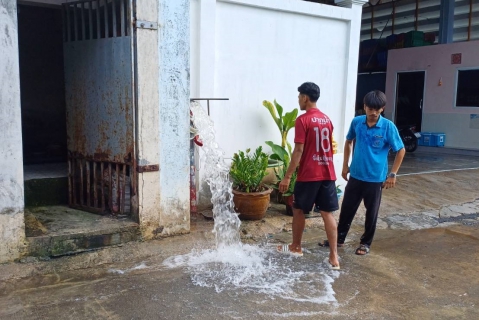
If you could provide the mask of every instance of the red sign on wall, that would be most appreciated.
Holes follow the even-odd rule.
[[[455,53],[457,54],[452,54],[451,57],[451,64],[461,64],[462,54],[460,53]]]

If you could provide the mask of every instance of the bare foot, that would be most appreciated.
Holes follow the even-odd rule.
[[[332,266],[339,266],[340,264],[339,265],[339,260],[337,255],[331,255],[330,253],[329,257],[329,261]]]

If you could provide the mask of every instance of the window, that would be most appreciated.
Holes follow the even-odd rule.
[[[456,107],[479,107],[479,68],[477,69],[470,69],[458,70],[457,76],[456,99]]]

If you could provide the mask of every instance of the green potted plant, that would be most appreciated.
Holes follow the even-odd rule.
[[[282,162],[284,165],[275,169],[276,178],[276,182],[272,186],[275,190],[279,190],[279,184],[284,177],[286,173],[288,167],[290,163],[290,156],[288,152],[282,147],[273,143],[272,141],[265,141],[266,144],[271,147],[272,151],[270,158],[275,159]],[[286,212],[288,215],[292,215],[292,206],[294,189],[297,176],[297,171],[295,171],[292,176],[287,191],[283,193],[278,193],[278,202],[283,202],[286,206]]]
[[[292,148],[290,144],[287,140],[288,131],[294,128],[296,119],[298,114],[298,109],[296,108],[289,112],[286,112],[283,116],[283,108],[275,99],[273,104],[269,101],[265,100],[263,102],[263,106],[267,108],[276,124],[280,132],[281,136],[281,147],[288,150],[290,156],[292,152]]]
[[[280,132],[281,138],[281,143],[279,147],[284,150],[288,150],[287,154],[291,157],[292,148],[287,139],[288,132],[294,127],[298,112],[296,108],[289,112],[287,112],[283,115],[284,108],[275,100],[271,103],[270,101],[264,100],[262,105],[268,110],[272,117]],[[264,178],[263,183],[273,185],[278,183],[278,178],[277,171],[286,170],[288,165],[283,162],[283,156],[274,156],[274,150],[269,160],[268,171],[268,175]]]
[[[266,176],[266,170],[268,166],[268,155],[262,151],[261,145],[252,154],[250,149],[246,149],[246,152],[240,151],[233,156],[232,163],[230,170],[230,175],[233,182],[233,199],[235,211],[239,213],[239,219],[258,220],[263,218],[268,207],[272,189],[266,186],[262,183],[262,179]]]
[[[343,195],[343,191],[341,190],[339,185],[336,186],[336,191],[338,198],[338,199]]]

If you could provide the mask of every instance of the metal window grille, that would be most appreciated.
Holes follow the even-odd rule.
[[[129,12],[130,8],[128,0],[88,0],[84,1],[71,2],[63,4],[64,8],[63,13],[66,26],[64,29],[64,41],[67,42],[91,40],[95,39],[119,37],[131,35],[131,24]]]
[[[89,160],[79,156],[74,156],[70,155],[68,163],[69,167],[68,181],[69,183],[69,206],[96,213],[105,214],[127,214],[131,213],[131,196],[134,190],[133,181],[134,174],[132,163],[119,163]]]

